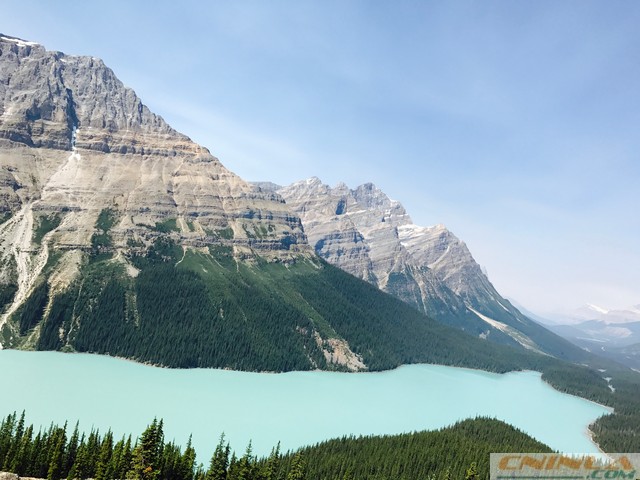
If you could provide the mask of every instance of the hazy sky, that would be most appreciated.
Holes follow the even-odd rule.
[[[99,57],[154,110],[176,128],[210,149],[226,166],[248,180],[270,180],[284,185],[314,175],[333,185],[341,180],[354,187],[369,180],[405,205],[417,225],[445,224],[466,243],[500,292],[537,312],[575,307],[588,302],[612,308],[640,304],[640,2],[634,1],[376,1],[112,1],[107,2],[0,0],[0,32],[43,43],[48,49]]]

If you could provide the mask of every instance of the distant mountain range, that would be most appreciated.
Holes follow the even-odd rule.
[[[609,309],[591,304],[587,304],[571,311],[547,314],[551,323],[563,324],[567,325],[594,320],[612,324],[614,323],[618,324],[627,323],[640,322],[640,305],[637,305],[622,309]]]
[[[549,315],[550,319],[534,318],[545,324],[547,328],[586,350],[612,359],[636,369],[640,370],[640,305],[633,306],[625,309],[608,309],[590,304],[588,304],[569,312]]]

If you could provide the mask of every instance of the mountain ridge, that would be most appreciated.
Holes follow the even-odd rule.
[[[308,238],[316,253],[327,261],[397,297],[437,320],[482,338],[543,353],[577,359],[583,356],[577,348],[528,318],[498,293],[463,241],[458,238],[442,224],[426,227],[416,225],[400,202],[391,199],[372,183],[366,183],[353,189],[341,182],[332,188],[315,176],[276,190],[301,218]]]
[[[640,306],[635,305],[624,308],[615,308],[611,309],[602,307],[592,304],[587,304],[570,311],[559,312],[549,315],[553,321],[559,324],[571,324],[594,320],[609,323],[630,323],[640,321]]]

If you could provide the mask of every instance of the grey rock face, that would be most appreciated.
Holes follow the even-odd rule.
[[[415,225],[402,205],[386,195],[373,184],[364,184],[352,190],[342,183],[332,189],[314,177],[283,188],[278,191],[301,218],[309,241],[319,255],[331,263],[354,275],[363,279],[415,306],[434,318],[484,338],[536,350],[543,348],[531,337],[537,327],[506,300],[500,296],[473,258],[466,245],[442,225],[423,227]]]
[[[122,259],[120,253],[147,249],[161,235],[169,236],[182,248],[206,249],[213,244],[230,248],[236,258],[252,258],[257,254],[271,261],[290,261],[301,255],[311,255],[299,218],[291,212],[277,192],[259,190],[226,169],[209,151],[173,129],[160,117],[150,112],[133,91],[123,85],[101,60],[48,51],[41,45],[0,34],[0,288],[17,289],[12,302],[0,317],[0,328],[28,296],[48,261],[51,249],[60,252],[59,269],[50,273],[49,282],[53,290],[61,289],[72,281],[82,260],[81,252],[91,250],[98,217],[103,210],[111,211],[116,220],[109,232],[117,258]],[[36,232],[53,219],[52,229],[36,241]],[[167,220],[172,228],[162,234],[156,227]]]
[[[259,191],[276,193],[280,188],[281,190],[282,186],[274,183],[272,182],[264,181],[266,182],[251,182]]]
[[[37,212],[64,212],[65,220],[58,231],[61,243],[83,247],[89,246],[96,218],[101,209],[112,208],[119,212],[120,221],[113,231],[122,245],[133,236],[145,234],[141,226],[151,226],[168,218],[177,218],[186,244],[203,244],[220,229],[232,228],[234,243],[238,248],[289,252],[292,245],[304,245],[304,235],[299,219],[290,213],[277,193],[257,189],[230,172],[207,150],[171,128],[162,118],[150,112],[133,91],[123,85],[101,60],[90,57],[77,57],[48,51],[40,45],[0,34],[0,196],[0,210],[14,214],[27,204]]]
[[[2,120],[0,137],[36,147],[58,148],[68,150],[72,147],[74,129],[81,127],[85,130],[81,141],[75,143],[77,147],[105,152],[131,153],[142,152],[145,146],[152,149],[154,145],[145,145],[142,137],[146,135],[159,136],[169,136],[176,140],[187,141],[187,137],[178,133],[166,124],[162,118],[150,112],[131,89],[125,87],[101,60],[91,57],[68,56],[58,52],[47,52],[43,46],[0,34],[2,78],[0,85],[0,113]]]

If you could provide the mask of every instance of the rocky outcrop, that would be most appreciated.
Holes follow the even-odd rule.
[[[0,472],[0,480],[45,480],[43,479],[32,477],[21,477],[15,474],[6,472]]]
[[[318,255],[346,271],[371,283],[411,304],[436,319],[481,337],[534,350],[555,350],[555,346],[547,348],[535,339],[550,333],[524,316],[506,300],[500,296],[473,257],[465,244],[443,225],[424,227],[415,225],[402,205],[391,199],[373,184],[364,184],[353,190],[341,183],[332,189],[314,177],[277,190],[301,218],[309,241]]]
[[[12,473],[4,472],[0,472],[0,480],[18,480],[21,478],[17,475]]]

